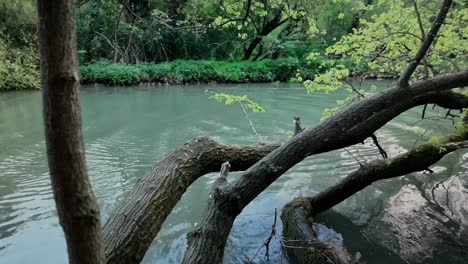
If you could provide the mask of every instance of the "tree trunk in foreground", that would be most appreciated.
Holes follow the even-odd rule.
[[[140,263],[165,220],[186,190],[196,179],[208,173],[218,171],[221,164],[226,161],[230,162],[232,170],[245,170],[279,146],[277,145],[237,146],[222,145],[206,137],[201,137],[185,143],[167,155],[161,160],[155,163],[153,167],[135,186],[113,212],[110,218],[106,223],[103,230],[105,245],[105,253],[108,263]]]
[[[438,161],[446,155],[458,149],[468,147],[468,123],[464,128],[459,130],[442,140],[443,144],[437,144],[427,143],[409,152],[387,160],[377,160],[363,166],[350,174],[345,178],[326,190],[312,197],[303,197],[297,198],[285,205],[282,211],[281,217],[283,221],[283,243],[288,257],[296,263],[316,263],[311,261],[317,259],[327,262],[329,258],[335,263],[348,263],[351,261],[346,261],[346,254],[332,254],[345,252],[332,247],[331,249],[326,245],[317,241],[313,228],[313,218],[318,214],[338,204],[376,181],[405,175],[411,173],[425,170]]]
[[[104,257],[101,236],[99,209],[90,185],[86,169],[82,136],[79,100],[79,80],[77,68],[74,5],[74,0],[38,0],[39,24],[39,40],[41,64],[43,100],[43,112],[48,161],[53,191],[60,223],[63,228],[67,244],[69,262],[79,264],[83,263],[92,264],[104,263]]]

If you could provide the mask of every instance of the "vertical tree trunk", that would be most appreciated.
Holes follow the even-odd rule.
[[[104,262],[100,223],[99,209],[96,203],[86,171],[79,104],[79,79],[77,69],[75,22],[74,11],[75,6],[73,0],[38,0],[39,24],[39,36],[43,97],[43,111],[48,161],[54,196],[60,221],[64,231],[67,243],[69,263],[84,263],[91,264]]]
[[[262,39],[262,38],[257,36],[251,41],[247,49],[246,49],[243,57],[242,60],[249,60],[257,46],[261,43]]]

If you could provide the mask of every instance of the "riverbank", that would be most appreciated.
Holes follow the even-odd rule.
[[[314,62],[289,58],[287,59],[253,61],[194,61],[180,60],[169,62],[158,63],[124,64],[105,62],[100,62],[81,66],[81,83],[86,84],[127,85],[137,85],[142,83],[161,84],[184,84],[207,83],[245,83],[268,82],[283,82],[295,80],[299,75],[304,79],[311,78],[315,75],[325,71],[331,67],[334,63],[328,63],[329,67],[324,67],[321,60]]]
[[[312,79],[314,75],[321,73],[342,62],[335,60],[322,59],[314,60],[301,60],[294,58],[284,58],[274,60],[246,61],[178,60],[169,62],[155,63],[126,64],[114,63],[107,61],[101,61],[80,66],[80,79],[82,84],[122,85],[126,86],[143,84],[185,84],[208,83],[240,83],[279,82],[295,81],[300,76],[302,80]],[[22,76],[16,74],[6,82],[0,82],[0,91],[40,89],[40,79],[31,80],[32,75]],[[37,67],[33,65],[25,65],[20,68],[26,67],[37,74],[33,76],[39,76]],[[30,85],[23,85],[24,78],[29,80]]]

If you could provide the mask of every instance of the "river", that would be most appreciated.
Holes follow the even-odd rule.
[[[226,106],[208,98],[206,90],[248,96],[266,109],[265,113],[249,113],[250,118],[265,142],[285,142],[288,138],[288,131],[293,130],[292,116],[301,116],[303,126],[312,126],[320,121],[322,111],[347,95],[339,92],[308,94],[300,84],[240,84],[226,85],[132,87],[84,87],[81,94],[84,136],[89,174],[105,221],[123,196],[153,164],[176,146],[200,135],[207,135],[224,143],[241,144],[258,143],[239,105]],[[343,244],[353,254],[359,253],[365,263],[463,263],[468,257],[468,189],[468,151],[458,151],[447,156],[433,167],[434,174],[419,173],[375,183],[318,218],[317,230],[320,238]],[[41,109],[41,93],[36,91],[0,93],[0,263],[67,263],[66,243],[55,210],[46,161]],[[253,257],[270,232],[276,207],[279,212],[283,205],[295,197],[312,195],[326,188],[357,168],[360,162],[380,157],[377,148],[368,141],[362,144],[308,158],[290,170],[253,201],[236,220],[226,247],[225,263],[245,263]],[[216,174],[211,174],[200,178],[190,187],[169,217],[144,258],[143,263],[179,263],[184,252],[186,233],[199,221]],[[453,127],[449,121],[420,120],[421,107],[406,112],[377,132],[381,144],[391,157],[411,149],[423,130],[425,139],[433,135],[441,136]],[[272,240],[269,259],[265,257],[263,248],[254,259],[254,263],[288,263],[282,255],[279,235]],[[442,114],[441,110],[429,108],[427,116]],[[377,86],[386,86],[390,82],[377,82]],[[276,228],[281,235],[281,221]],[[232,181],[240,174],[233,173]]]

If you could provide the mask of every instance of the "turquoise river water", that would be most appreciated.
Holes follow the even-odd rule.
[[[147,170],[166,153],[178,145],[200,135],[207,135],[224,143],[237,144],[252,144],[258,141],[238,105],[226,106],[208,98],[206,91],[223,92],[248,96],[266,109],[265,113],[251,113],[250,117],[265,142],[285,142],[288,138],[288,131],[292,130],[292,116],[300,116],[305,127],[319,123],[323,110],[346,96],[342,93],[315,93],[308,96],[303,86],[288,84],[245,84],[238,85],[161,86],[149,87],[83,87],[81,95],[84,136],[89,173],[101,210],[103,221],[107,219],[117,204]],[[449,155],[432,167],[434,174],[418,173],[375,183],[321,216],[316,228],[320,238],[342,244],[353,254],[359,253],[364,263],[465,263],[468,258],[468,152],[459,151]],[[54,264],[67,262],[65,241],[54,206],[46,160],[41,109],[41,92],[28,92],[0,93],[0,263],[41,263]],[[290,170],[253,201],[236,220],[226,247],[225,263],[246,263],[252,258],[270,232],[275,208],[279,209],[294,197],[312,195],[328,187],[358,167],[357,159],[363,161],[380,158],[376,147],[368,140],[364,143],[346,149],[318,155],[308,158]],[[185,249],[186,235],[199,220],[216,173],[199,178],[188,190],[169,217],[144,258],[143,263],[179,263]],[[453,129],[450,121],[420,120],[421,108],[415,108],[403,114],[378,131],[377,135],[390,157],[410,150],[422,141],[416,138],[424,131],[424,138],[441,135]],[[254,259],[254,263],[285,263],[279,236],[272,240],[269,260],[265,257],[263,248]],[[442,110],[429,108],[427,115],[432,117],[442,114]],[[377,82],[378,86],[387,86],[389,82]],[[240,173],[234,173],[230,180],[234,180]],[[281,235],[281,223],[277,228]]]

